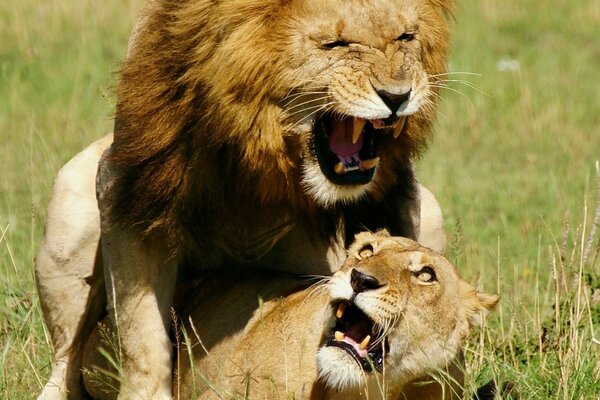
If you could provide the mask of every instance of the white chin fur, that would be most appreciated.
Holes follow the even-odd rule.
[[[373,181],[367,184],[359,185],[352,185],[344,186],[335,184],[327,179],[316,162],[308,161],[304,163],[303,172],[303,185],[306,191],[317,203],[326,208],[330,207],[338,203],[347,204],[355,202],[365,195],[371,186]]]
[[[355,360],[343,350],[335,347],[321,347],[317,354],[317,365],[319,376],[326,385],[330,388],[338,390],[347,390],[360,387],[365,384],[365,373]]]

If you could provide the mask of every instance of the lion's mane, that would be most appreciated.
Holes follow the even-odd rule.
[[[122,68],[118,85],[114,143],[110,157],[120,168],[111,207],[113,219],[146,232],[157,231],[168,233],[173,243],[179,242],[182,235],[208,223],[206,215],[218,215],[222,204],[237,204],[236,199],[244,199],[245,207],[266,207],[284,204],[294,213],[300,213],[328,237],[334,234],[341,211],[336,206],[326,211],[304,194],[301,182],[302,143],[293,134],[293,124],[288,122],[282,101],[293,88],[295,74],[306,62],[302,54],[290,53],[290,43],[298,34],[299,27],[294,23],[299,1],[289,0],[171,1],[155,0],[147,6],[144,21],[136,34],[136,42]],[[449,40],[447,17],[451,7],[450,0],[424,0],[418,2],[423,67],[431,76],[445,72],[446,58]],[[425,147],[435,112],[434,107],[425,107],[409,118],[406,133],[391,158],[406,162]],[[381,171],[393,182],[395,170],[389,168]],[[379,187],[374,195],[381,197],[388,187]]]

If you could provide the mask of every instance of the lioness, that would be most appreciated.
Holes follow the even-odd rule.
[[[186,331],[191,338],[191,354],[182,346],[178,362],[179,367],[174,390],[183,399],[233,398],[256,399],[292,398],[299,399],[441,399],[460,398],[460,373],[453,364],[471,327],[478,324],[481,316],[495,307],[499,296],[478,292],[459,277],[454,267],[444,257],[408,239],[393,237],[384,232],[359,234],[342,269],[320,283],[307,288],[299,279],[274,274],[262,275],[258,273],[227,274],[205,277],[191,286],[188,293],[200,292],[204,295],[184,304],[182,311],[185,320],[202,321],[202,329],[197,331],[202,342],[197,341],[189,324]],[[91,371],[100,366],[107,368],[106,359],[95,350],[100,344],[95,333],[87,344],[83,365]],[[84,379],[89,392],[97,399],[115,398],[115,392],[107,391],[87,373]],[[440,374],[442,385],[429,378],[434,372]]]
[[[81,339],[97,321],[106,302],[118,329],[123,352],[123,375],[131,385],[122,388],[121,399],[171,398],[171,346],[168,335],[169,314],[179,267],[185,264],[205,269],[233,264],[286,270],[298,274],[329,274],[340,267],[345,248],[358,230],[387,228],[392,234],[419,238],[419,186],[413,172],[412,159],[424,146],[435,115],[436,81],[446,70],[450,0],[184,0],[178,1],[154,0],[149,3],[137,28],[118,82],[114,140],[100,161],[96,186],[100,218],[69,219],[73,233],[61,238],[46,236],[36,271],[46,320],[57,352],[50,381],[41,397],[56,398],[66,391],[73,398],[79,398],[79,366]],[[92,253],[100,237],[101,251]],[[87,201],[90,195],[76,190]],[[204,321],[196,321],[201,332]]]

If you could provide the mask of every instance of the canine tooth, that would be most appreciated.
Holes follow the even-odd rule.
[[[340,331],[335,331],[335,340],[338,341],[343,341],[343,340],[345,337],[344,333],[343,333]]]
[[[379,157],[377,157],[375,158],[361,161],[361,169],[364,170],[368,170],[373,168],[377,165],[379,161]]]
[[[362,350],[366,349],[370,342],[371,338],[371,336],[369,335],[367,335],[360,344],[359,348]]]
[[[336,316],[338,319],[342,317],[347,306],[347,303],[340,303],[340,304],[337,310],[336,315]]]
[[[345,168],[343,162],[340,162],[335,165],[334,170],[336,174],[341,175],[345,173]]]
[[[357,118],[355,117],[353,122],[353,127],[352,144],[356,144],[360,137],[362,133],[364,127],[366,123],[366,120],[361,118]]]
[[[403,119],[398,120],[396,124],[394,125],[393,134],[394,139],[396,139],[399,137],[402,130],[404,126],[406,121],[405,118],[401,118]]]

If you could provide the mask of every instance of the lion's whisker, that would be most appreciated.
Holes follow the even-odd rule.
[[[327,97],[325,96],[323,97],[316,98],[309,100],[305,101],[301,103],[295,104],[292,106],[286,109],[286,111],[294,110],[295,109],[303,106],[307,104],[315,103],[316,102],[325,100]]]
[[[440,80],[435,82],[438,84],[444,84],[448,83],[448,82],[461,84],[470,88],[484,95],[489,96],[489,94],[483,91],[478,87],[474,84],[470,82],[462,80]]]
[[[335,105],[335,102],[331,102],[323,105],[319,107],[317,106],[311,107],[307,107],[306,109],[298,111],[293,113],[288,116],[289,117],[296,115],[309,110],[313,108],[317,108],[309,114],[305,116],[301,119],[292,125],[288,130],[292,130],[309,118],[323,110],[327,111]]]
[[[481,76],[481,74],[465,71],[450,71],[452,72],[448,72],[437,74],[430,74],[429,77],[436,77],[452,75],[464,75]]]
[[[289,104],[293,103],[293,101],[305,96],[315,95],[319,94],[322,95],[326,95],[329,93],[326,91],[308,91],[304,92],[296,93],[295,94],[288,96],[287,96],[281,101],[288,101],[282,106],[286,108]]]
[[[460,91],[456,89],[452,88],[448,86],[442,85],[435,85],[433,84],[430,86],[451,91],[459,94],[463,97],[473,106],[475,106],[474,105],[471,100],[467,95]]]

